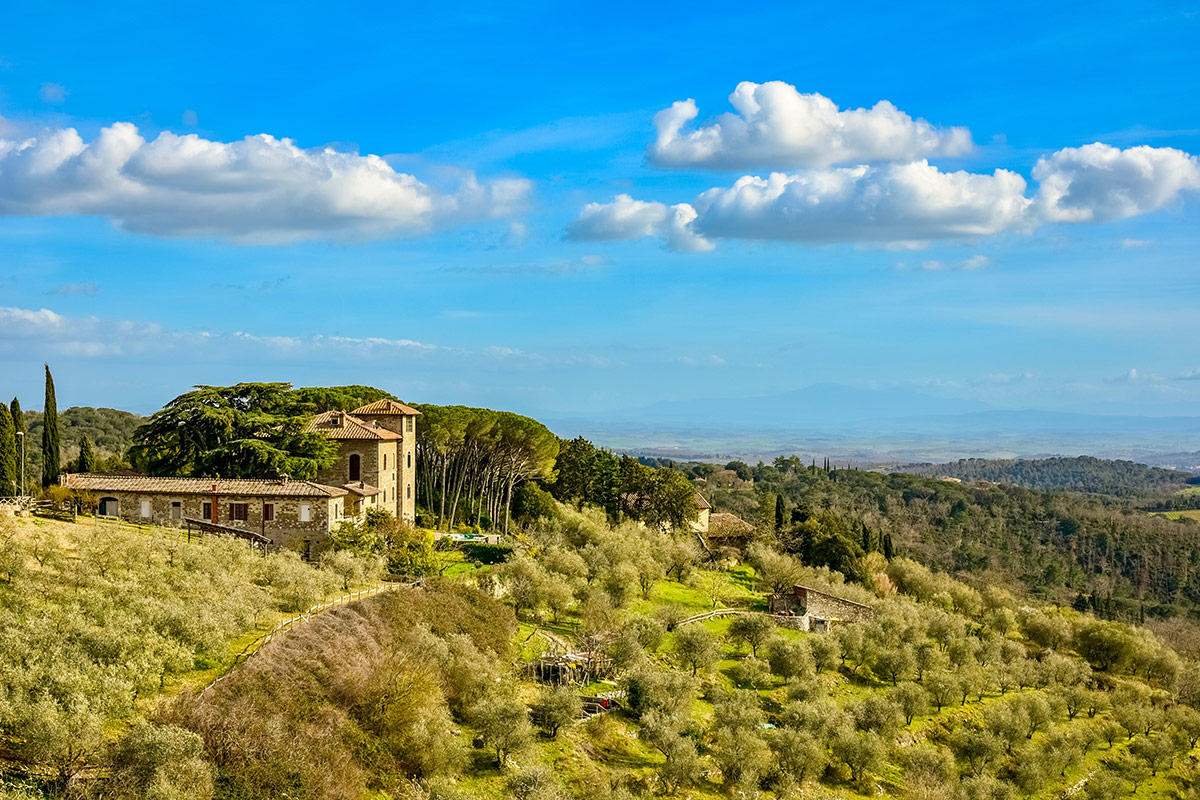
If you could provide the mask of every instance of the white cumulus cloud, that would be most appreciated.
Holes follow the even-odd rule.
[[[606,241],[656,237],[662,239],[670,249],[685,252],[699,252],[713,249],[713,244],[695,233],[692,227],[697,215],[694,208],[686,203],[669,206],[662,203],[636,200],[626,194],[620,194],[610,203],[591,203],[585,206],[578,217],[567,227],[567,238],[579,241]]]
[[[342,152],[327,147],[302,149],[289,140],[262,134],[227,143],[165,132],[148,142],[132,123],[115,123],[86,143],[75,129],[60,129],[24,139],[0,138],[0,213],[11,215],[103,215],[125,230],[160,236],[212,236],[243,243],[271,243],[320,238],[356,239],[418,235],[463,222],[510,216],[524,208],[531,184],[523,179],[502,179],[483,183],[470,173],[450,192],[393,169],[382,157]]]
[[[688,132],[682,129],[700,113],[694,100],[679,101],[654,116],[657,138],[648,148],[648,160],[656,166],[678,168],[694,167],[727,170],[763,168],[809,168],[833,165],[916,160],[935,155],[962,156],[974,147],[967,128],[941,129],[922,119],[914,119],[884,99],[871,108],[840,110],[832,100],[818,93],[801,93],[792,85],[778,81],[759,84],[747,81],[739,84],[729,98],[737,113],[723,113],[713,121]]]
[[[1122,150],[1099,142],[1076,148],[1066,148],[1038,160],[1032,175],[1040,183],[1036,199],[1039,214],[1048,221],[1069,222],[1109,221],[1126,218],[1153,211],[1176,201],[1183,192],[1200,190],[1200,161],[1194,156],[1174,148],[1137,146]]]
[[[1200,159],[1173,148],[1133,147],[1124,150],[1100,144],[1060,150],[1039,160],[1032,173],[1039,182],[1036,194],[1028,197],[1026,180],[1016,172],[998,169],[989,174],[942,170],[926,161],[770,173],[767,177],[746,174],[729,187],[715,187],[700,194],[691,204],[645,203],[622,193],[611,203],[589,203],[568,228],[568,238],[596,241],[660,237],[674,250],[711,249],[713,239],[775,240],[808,243],[879,243],[889,249],[919,249],[936,239],[970,239],[1010,232],[1029,232],[1046,223],[1104,222],[1152,212],[1179,200],[1186,192],[1200,190]],[[957,268],[977,269],[989,263],[978,259]],[[1123,246],[1138,246],[1145,242],[1127,239]]]
[[[696,231],[705,236],[813,242],[909,241],[994,234],[1022,225],[1030,202],[1024,195],[1025,180],[1016,173],[997,169],[992,175],[942,171],[922,160],[914,163],[805,172],[796,174],[773,173],[766,178],[745,175],[729,188],[713,188],[701,194],[696,202]]]

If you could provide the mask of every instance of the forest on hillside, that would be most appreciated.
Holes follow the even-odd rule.
[[[913,465],[899,470],[929,477],[950,477],[969,482],[986,481],[1042,490],[1079,492],[1138,498],[1168,494],[1200,483],[1200,476],[1190,473],[1150,466],[1125,460],[1109,460],[1086,456],[1038,459],[964,459],[950,463]]]
[[[61,447],[61,461],[68,462],[77,457],[82,440],[86,437],[90,440],[99,458],[111,462],[114,467],[124,462],[125,455],[133,439],[133,433],[146,419],[130,412],[108,408],[72,407],[57,413]],[[25,410],[23,415],[28,433],[26,444],[26,468],[28,476],[39,476],[41,471],[42,412]]]
[[[712,503],[768,527],[825,527],[838,530],[863,552],[889,538],[897,552],[970,580],[1021,588],[1049,601],[1091,608],[1104,616],[1135,620],[1149,617],[1196,616],[1200,607],[1200,526],[1189,520],[1172,520],[1150,515],[1121,501],[1061,492],[1045,492],[1007,485],[965,484],[900,473],[887,475],[869,471],[826,469],[803,464],[797,459],[747,469],[747,480],[705,482]]]

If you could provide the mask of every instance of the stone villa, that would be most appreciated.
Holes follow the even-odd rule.
[[[307,430],[320,432],[339,444],[336,462],[318,473],[316,481],[291,480],[287,478],[241,479],[185,478],[87,474],[64,474],[59,481],[63,486],[95,496],[99,514],[142,524],[183,527],[187,518],[267,536],[278,546],[309,548],[319,545],[344,519],[362,519],[369,510],[379,508],[409,523],[415,520],[416,424],[417,410],[392,400],[379,400],[348,412],[332,411],[319,414],[308,423]]]

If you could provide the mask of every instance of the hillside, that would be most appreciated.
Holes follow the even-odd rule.
[[[58,413],[62,460],[66,463],[77,457],[82,439],[86,436],[91,440],[98,456],[103,459],[122,458],[133,440],[133,432],[145,419],[139,415],[110,408],[72,407]],[[23,414],[28,432],[26,445],[27,477],[40,476],[42,462],[41,457],[42,412],[26,410]]]
[[[897,552],[975,582],[993,582],[1062,605],[1084,603],[1105,616],[1136,620],[1146,617],[1194,616],[1200,608],[1200,587],[1193,565],[1200,562],[1200,524],[1151,515],[1116,500],[1057,492],[1045,492],[1006,485],[974,485],[898,473],[888,475],[867,471],[814,469],[795,460],[753,469],[753,482],[699,484],[714,505],[773,529],[777,499],[781,497],[786,526],[791,527],[793,514],[803,514],[817,532],[836,531],[861,551],[889,539]]]
[[[314,568],[290,553],[261,554],[232,539],[195,536],[191,542],[178,530],[143,528],[83,518],[78,523],[0,516],[0,683],[3,687],[0,722],[5,767],[0,772],[0,797],[6,782],[21,776],[40,792],[53,797],[71,787],[79,774],[102,763],[115,736],[154,710],[163,695],[202,686],[221,674],[240,650],[279,622],[343,590],[343,575],[332,569]]]
[[[985,481],[1041,490],[1082,492],[1122,497],[1141,497],[1169,494],[1200,482],[1200,475],[1149,466],[1128,461],[1100,459],[1088,456],[1040,459],[965,459],[945,464],[913,465],[901,471],[931,477],[949,477],[967,481]]]
[[[875,796],[1056,799],[1075,786],[1091,798],[1167,796],[1191,786],[1200,715],[1188,704],[1200,698],[1195,670],[1147,632],[1069,610],[1027,604],[1002,591],[979,592],[908,561],[871,558],[866,585],[844,584],[840,577],[759,548],[752,566],[719,569],[697,562],[688,541],[627,524],[611,528],[602,513],[559,508],[526,531],[519,553],[505,563],[342,609],[270,647],[270,652],[201,698],[183,699],[158,721],[200,734],[215,763],[219,794],[239,798],[558,798]],[[778,626],[762,610],[770,583],[802,582],[874,606],[875,619],[808,634]],[[561,649],[604,654],[613,667],[608,677],[558,688],[537,682],[528,665]],[[581,717],[581,695],[617,696],[617,710]],[[729,610],[723,618],[686,622],[715,606]],[[489,597],[499,591],[509,609]]]

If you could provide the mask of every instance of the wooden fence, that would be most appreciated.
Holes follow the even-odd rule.
[[[722,608],[689,617],[675,624],[676,628],[684,625],[716,618],[750,613],[742,609]]]
[[[316,605],[278,625],[270,631],[254,640],[239,652],[225,672],[205,687],[200,693],[202,695],[218,683],[230,675],[237,666],[246,661],[270,641],[292,629],[296,625],[310,620],[314,615],[330,608],[359,600],[373,595],[403,587],[413,587],[419,585],[420,581],[409,583],[385,583],[378,586],[341,596],[333,600]]]
[[[36,501],[34,497],[30,496],[7,496],[5,497],[0,497],[0,510],[6,511],[21,512],[32,508]]]

